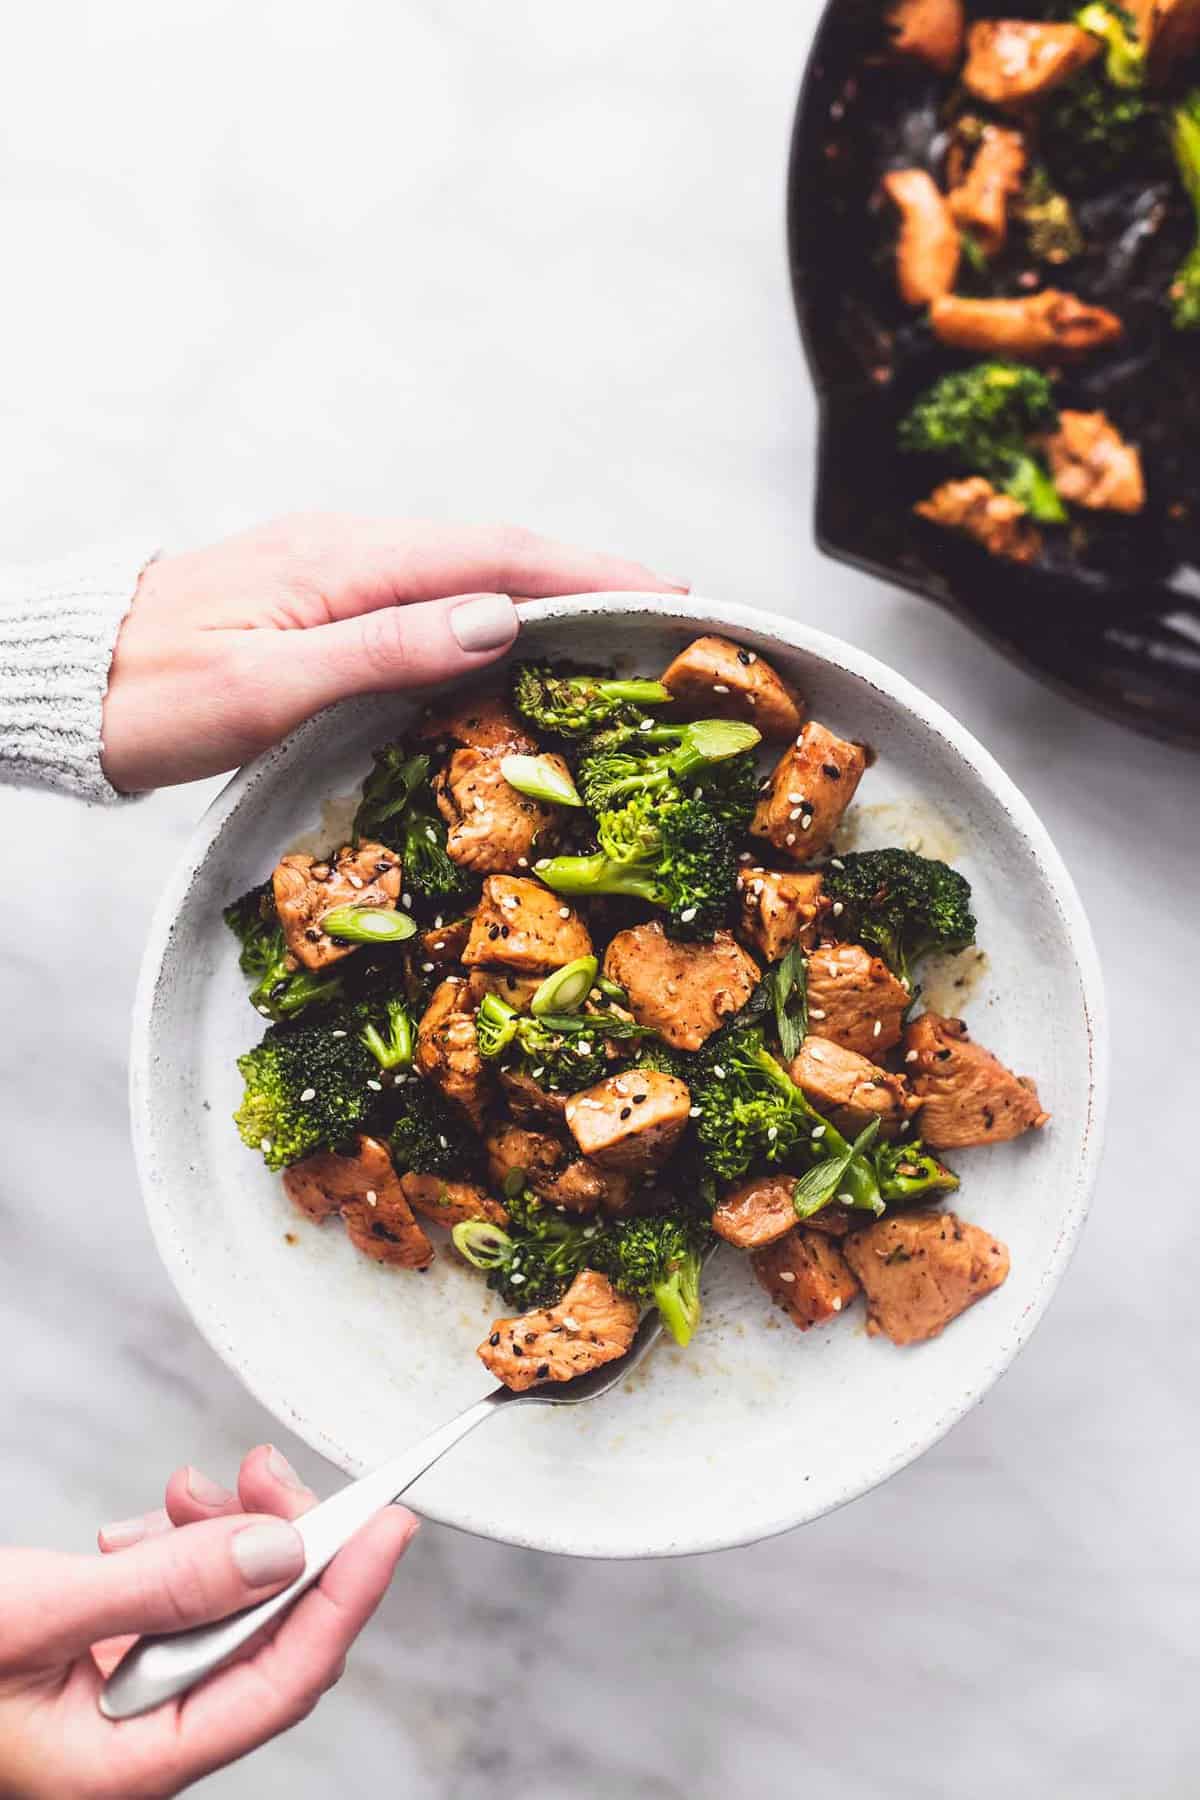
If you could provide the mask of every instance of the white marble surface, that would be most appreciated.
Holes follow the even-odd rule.
[[[1198,1035],[1193,943],[1198,764],[1089,718],[1017,674],[932,610],[818,559],[808,532],[813,413],[789,307],[780,217],[790,110],[811,24],[811,4],[610,0],[605,8],[516,0],[506,6],[206,0],[189,8],[62,1],[20,13],[0,68],[0,147],[6,254],[2,557],[24,558],[149,526],[173,546],[306,503],[511,519],[635,553],[709,591],[800,612],[890,659],[960,714],[1042,810],[1081,886],[1108,970],[1117,1051],[1109,1153],[1086,1240],[1048,1321],[999,1390],[935,1451],[879,1493],[799,1534],[746,1551],[678,1564],[597,1566],[547,1560],[427,1528],[338,1692],[298,1733],[206,1785],[216,1800],[398,1793],[420,1800],[662,1800],[791,1795],[1170,1800],[1195,1794],[1197,1577],[1193,1178],[1177,1146],[1191,1117]],[[9,1392],[0,1427],[0,1529],[6,1539],[86,1546],[98,1521],[154,1503],[169,1467],[188,1456],[219,1474],[270,1427],[192,1330],[158,1264],[139,1210],[124,1109],[126,1023],[143,930],[160,877],[207,796],[191,789],[108,815],[32,794],[0,794],[8,880],[0,1078],[4,1287],[0,1347]],[[24,842],[50,837],[54,855],[24,859]],[[319,1487],[329,1473],[287,1444]]]

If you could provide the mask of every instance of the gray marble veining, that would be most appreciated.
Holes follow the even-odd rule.
[[[875,650],[948,704],[994,751],[1039,808],[1081,886],[1108,972],[1116,1049],[1109,1155],[1080,1255],[1036,1340],[991,1398],[923,1461],[870,1498],[787,1539],[678,1564],[600,1566],[554,1561],[426,1528],[338,1691],[297,1733],[205,1784],[216,1800],[397,1793],[415,1800],[705,1800],[721,1796],[1008,1800],[1014,1791],[1064,1800],[1183,1800],[1197,1791],[1196,1651],[1194,1192],[1181,1152],[1199,1051],[1192,905],[1199,818],[1195,762],[1089,718],[998,661],[931,608],[820,561],[809,540],[812,406],[790,316],[780,214],[790,111],[814,8],[618,0],[598,11],[538,0],[497,7],[207,3],[184,14],[139,0],[103,12],[71,0],[25,13],[0,77],[9,349],[0,448],[7,494],[0,553],[13,560],[147,527],[178,545],[302,504],[515,520],[639,555],[707,591],[796,612]],[[154,1504],[169,1468],[187,1457],[220,1475],[272,1427],[189,1326],[156,1259],[139,1206],[124,1109],[125,1043],[139,947],[158,883],[206,799],[197,788],[103,815],[34,794],[0,793],[7,866],[0,1181],[5,1296],[0,1335],[9,1398],[0,1420],[0,1528],[5,1539],[86,1547],[98,1521]],[[331,1473],[282,1440],[319,1488]]]

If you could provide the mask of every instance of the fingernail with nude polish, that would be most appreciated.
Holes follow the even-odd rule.
[[[281,1520],[247,1526],[235,1534],[232,1540],[232,1554],[241,1573],[249,1585],[256,1587],[290,1579],[300,1573],[305,1561],[303,1542],[291,1524]]]
[[[226,1488],[195,1468],[189,1467],[187,1472],[186,1485],[189,1495],[200,1504],[211,1507],[225,1505],[235,1497]]]
[[[283,1454],[272,1445],[266,1458],[266,1467],[269,1474],[282,1485],[294,1490],[303,1490],[306,1485]]]
[[[103,1544],[110,1549],[125,1548],[141,1541],[147,1534],[148,1522],[145,1516],[113,1522],[102,1526],[98,1535]]]
[[[483,595],[463,602],[452,609],[449,619],[451,630],[461,649],[470,652],[479,652],[504,647],[515,637],[518,627],[518,617],[512,600],[507,595]]]

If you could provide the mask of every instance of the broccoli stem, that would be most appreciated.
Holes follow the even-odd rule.
[[[659,705],[667,703],[672,697],[670,691],[661,682],[654,680],[614,680],[601,680],[596,684],[598,691],[607,699],[639,705]]]
[[[599,851],[588,855],[565,856],[543,859],[536,864],[536,872],[545,885],[557,892],[577,894],[587,893],[621,895],[654,902],[659,894],[658,885],[650,874],[638,872],[636,868],[612,860]]]
[[[1042,524],[1065,524],[1069,516],[1049,473],[1033,455],[1023,455],[1014,459],[1013,469],[1003,484],[1006,492],[1023,504],[1031,518]]]
[[[654,1286],[652,1293],[664,1327],[678,1345],[685,1347],[689,1344],[699,1321],[700,1313],[699,1290],[701,1264],[699,1256],[692,1254],[662,1282]]]

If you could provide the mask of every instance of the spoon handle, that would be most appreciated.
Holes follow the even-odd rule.
[[[350,1538],[379,1510],[400,1496],[418,1477],[511,1396],[508,1389],[499,1388],[365,1477],[355,1480],[293,1522],[306,1548],[303,1572],[278,1593],[230,1617],[195,1628],[138,1639],[106,1681],[98,1700],[103,1716],[115,1720],[136,1716],[186,1692],[233,1656],[264,1627],[281,1616],[317,1579]]]

